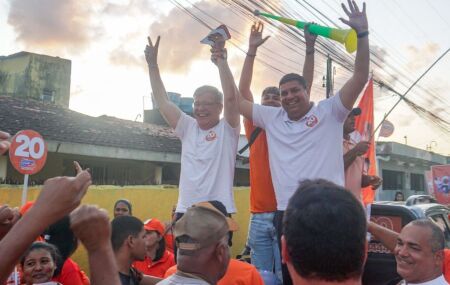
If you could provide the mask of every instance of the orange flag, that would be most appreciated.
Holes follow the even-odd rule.
[[[377,175],[376,167],[375,146],[374,138],[372,134],[374,127],[374,115],[373,92],[373,79],[371,78],[368,83],[364,92],[364,94],[360,101],[358,107],[362,110],[361,115],[355,118],[356,131],[360,132],[361,140],[370,140],[371,143],[368,151],[365,155],[366,162],[364,171],[367,172],[367,175]],[[362,193],[363,201],[365,205],[370,204],[374,201],[375,192],[371,187],[367,187],[362,189]]]

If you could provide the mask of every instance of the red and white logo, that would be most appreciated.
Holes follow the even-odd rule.
[[[22,130],[17,133],[12,139],[10,148],[9,153],[11,163],[13,166],[19,173],[32,175],[40,171],[44,166],[46,161],[47,155],[47,146],[40,134],[32,130]]]
[[[217,137],[216,133],[215,132],[211,130],[206,136],[205,139],[208,141],[212,141],[216,139]]]
[[[311,128],[313,127],[319,122],[317,117],[314,115],[310,115],[310,116],[306,118],[306,126]]]

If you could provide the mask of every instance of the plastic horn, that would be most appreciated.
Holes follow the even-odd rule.
[[[352,53],[357,49],[357,35],[354,29],[338,29],[322,26],[315,24],[310,24],[309,29],[310,33],[322,36],[339,42],[345,45],[347,52]],[[255,10],[254,13],[255,16],[262,16],[276,20],[286,24],[295,26],[303,30],[306,23],[304,22],[286,18],[266,13],[260,12],[259,10]]]

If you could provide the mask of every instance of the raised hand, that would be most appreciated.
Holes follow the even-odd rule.
[[[355,1],[348,0],[348,4],[349,8],[347,10],[347,7],[342,3],[341,5],[344,11],[348,17],[349,18],[348,20],[341,18],[340,19],[342,22],[346,24],[352,28],[358,33],[360,33],[368,31],[368,22],[366,12],[366,5],[364,1],[363,6],[363,8],[361,12]]]
[[[71,228],[77,238],[79,238],[89,252],[109,245],[111,232],[109,218],[107,212],[104,210],[92,205],[82,205],[70,214],[70,218]]]
[[[158,36],[155,44],[153,45],[152,41],[150,37],[147,37],[148,41],[148,45],[146,45],[145,52],[144,50],[146,60],[149,67],[152,66],[157,66],[158,49],[159,49],[160,36]]]
[[[215,64],[217,65],[221,60],[226,60],[227,58],[227,52],[226,48],[217,47],[215,46],[210,50],[211,52],[211,61]]]
[[[20,214],[17,208],[11,208],[7,205],[2,205],[4,206],[0,206],[0,240],[8,233],[11,228],[19,218]]]
[[[366,153],[370,146],[370,142],[366,141],[362,141],[358,143],[357,143],[355,147],[354,146],[354,150],[358,156],[362,155]]]
[[[270,36],[265,36],[267,37],[263,38],[262,35],[264,29],[264,25],[260,20],[252,25],[251,30],[249,41],[249,49],[256,49],[267,41]]]
[[[317,36],[316,34],[313,34],[309,32],[309,26],[314,23],[307,23],[304,27],[304,33],[305,41],[307,49],[310,48],[314,48],[315,43]]]
[[[51,221],[56,221],[68,214],[79,205],[88,188],[92,182],[89,172],[80,168],[76,177],[57,177],[46,180],[41,192],[36,201],[33,208],[38,211]]]
[[[10,137],[9,133],[8,133],[1,131],[0,132],[0,155],[1,155],[7,151],[9,149],[10,143],[8,140]]]

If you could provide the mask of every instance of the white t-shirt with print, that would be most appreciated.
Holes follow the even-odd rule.
[[[312,107],[306,115],[297,121],[291,121],[283,108],[257,105],[253,104],[253,119],[254,125],[265,129],[268,143],[270,168],[276,196],[278,210],[285,210],[289,199],[297,189],[300,181],[307,179],[325,179],[344,187],[344,171],[342,137],[343,133],[343,124],[350,111],[343,105],[339,93],[330,98],[322,101]]]
[[[208,130],[202,130],[195,119],[183,113],[182,113],[175,129],[176,134],[182,141],[181,168],[178,202],[176,212],[185,213],[186,209],[196,203],[205,201],[218,200],[224,204],[228,213],[236,213],[236,208],[234,203],[233,188],[234,175],[240,127],[234,128],[230,126],[226,120],[222,118],[217,125]]]

